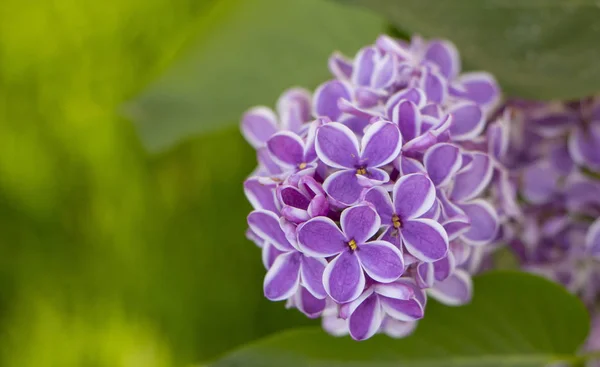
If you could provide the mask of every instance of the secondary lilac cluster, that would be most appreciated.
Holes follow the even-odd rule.
[[[438,40],[426,41],[416,37],[409,43],[381,35],[375,43],[360,50],[352,61],[335,52],[329,60],[329,68],[334,78],[320,85],[313,94],[301,88],[290,89],[279,98],[275,112],[266,107],[253,107],[242,117],[242,134],[257,151],[258,167],[244,183],[244,191],[254,210],[248,216],[248,237],[262,248],[263,262],[268,270],[264,280],[264,295],[272,301],[286,300],[288,307],[294,307],[310,317],[323,317],[323,328],[335,335],[349,334],[353,339],[364,340],[379,332],[395,337],[407,335],[424,315],[427,295],[451,305],[465,304],[471,297],[471,278],[465,267],[474,249],[488,247],[498,236],[498,229],[507,211],[496,204],[511,192],[507,173],[497,160],[506,153],[508,141],[502,117],[493,123],[488,121],[500,98],[499,89],[493,77],[483,72],[460,74],[460,58],[452,43]]]
[[[509,153],[504,158],[504,162],[510,170],[510,183],[513,192],[518,192],[521,198],[522,216],[507,222],[504,227],[502,240],[509,244],[525,269],[548,277],[564,285],[567,289],[581,297],[591,311],[596,312],[600,301],[600,98],[595,97],[573,102],[536,103],[516,102],[510,103],[507,108],[512,111]]]

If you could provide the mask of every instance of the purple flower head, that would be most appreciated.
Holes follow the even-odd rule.
[[[363,340],[369,338],[379,331],[385,319],[389,319],[404,322],[413,322],[420,319],[424,316],[424,310],[426,301],[426,297],[423,291],[416,287],[412,281],[405,279],[399,279],[398,281],[386,284],[375,284],[364,291],[359,298],[343,306],[340,312],[341,315],[348,320],[348,327],[350,336],[356,340]]]
[[[314,123],[309,130],[305,141],[300,137],[292,132],[286,131],[279,132],[270,137],[267,143],[267,148],[273,161],[279,165],[285,171],[291,170],[291,172],[310,171],[316,170],[316,162],[317,158],[315,150],[314,142],[316,127]],[[305,174],[310,172],[302,172]]]
[[[447,233],[439,222],[423,217],[432,207],[436,198],[436,191],[433,183],[425,174],[415,173],[402,176],[394,185],[391,197],[382,187],[374,187],[365,194],[365,200],[371,203],[376,209],[384,225],[385,230],[381,238],[392,243],[397,247],[406,249],[411,255],[422,261],[432,262],[445,257],[448,250],[448,240]]]
[[[459,51],[449,42],[440,40],[426,41],[416,36],[409,43],[381,35],[374,44],[363,47],[352,59],[334,52],[328,65],[334,79],[323,82],[312,94],[297,87],[284,93],[277,103],[277,114],[266,107],[252,108],[242,118],[242,133],[257,152],[258,167],[244,183],[244,192],[254,210],[248,217],[246,236],[260,247],[265,268],[264,293],[269,300],[286,300],[287,308],[294,308],[311,318],[322,317],[324,329],[334,335],[349,335],[358,341],[379,333],[399,338],[411,333],[425,313],[426,293],[447,305],[468,304],[472,295],[470,272],[475,271],[501,235],[511,233],[507,224],[520,212],[517,199],[520,176],[504,165],[515,166],[522,158],[514,155],[512,133],[519,130],[512,123],[513,113],[494,110],[500,95],[496,81],[487,73],[461,74]],[[591,187],[584,179],[562,179],[576,170],[578,159],[572,159],[567,140],[552,153],[551,164],[559,173],[560,193],[581,191],[579,187]],[[585,207],[585,215],[595,215],[596,205],[584,204],[589,196],[572,194],[564,203],[569,207]],[[541,147],[533,153],[523,150],[530,142],[521,141],[517,149],[532,165],[546,149]],[[590,239],[587,253],[596,250],[595,239]],[[535,136],[535,128],[523,137]]]
[[[321,279],[326,263],[323,258],[314,258],[306,256],[297,250],[297,244],[289,242],[289,231],[294,229],[284,229],[282,223],[276,215],[267,211],[255,210],[248,217],[248,223],[253,232],[281,252],[270,266],[264,281],[264,289],[265,297],[274,301],[287,299],[297,292],[301,284],[313,296],[320,299],[325,298],[325,293]]]
[[[391,97],[386,107],[388,118],[398,125],[405,141],[403,148],[403,152],[422,152],[437,142],[439,136],[447,131],[452,125],[453,115],[443,113],[437,104],[425,104],[424,94],[420,89],[410,88],[410,89],[402,91]]]
[[[400,60],[400,67],[405,80],[411,81],[426,90],[429,99],[439,103],[444,102],[446,98],[451,98],[467,100],[477,103],[486,111],[493,109],[500,99],[500,92],[496,81],[490,74],[483,72],[475,72],[460,74],[461,65],[458,51],[452,43],[442,40],[433,40],[426,42],[418,36],[414,37],[409,44],[391,38],[387,36],[380,36],[377,41],[377,46],[398,56]]]
[[[360,204],[347,209],[342,212],[340,220],[341,230],[331,219],[324,217],[314,218],[299,226],[298,231],[298,245],[304,253],[317,257],[334,257],[325,269],[323,276],[323,284],[329,296],[338,303],[345,303],[354,300],[363,292],[366,280],[365,273],[372,279],[378,282],[385,283],[393,282],[403,274],[404,266],[402,252],[387,241],[377,240],[370,240],[377,232],[381,225],[381,221],[375,210],[370,205]]]
[[[501,223],[495,243],[476,251],[481,258],[471,263],[493,265],[493,249],[507,244],[519,261],[523,269],[545,276],[563,285],[566,289],[579,296],[593,313],[597,313],[600,300],[600,180],[597,174],[600,168],[600,129],[600,99],[593,97],[571,102],[534,102],[510,101],[500,115],[499,120],[489,126],[486,134],[487,148],[493,166],[492,193],[501,200],[499,215]],[[434,297],[437,284],[428,291]],[[455,204],[467,213],[462,203]],[[452,191],[451,200],[456,197]]]
[[[316,151],[320,160],[330,167],[339,170],[328,177],[323,184],[324,189],[331,198],[344,205],[351,205],[356,203],[360,198],[362,192],[366,188],[384,183],[390,180],[387,172],[380,168],[395,159],[400,153],[402,138],[398,129],[395,125],[389,122],[379,121],[370,126],[363,137],[360,144],[354,133],[344,125],[337,123],[325,124],[318,129],[316,140]]]
[[[329,212],[329,205],[326,194],[321,185],[312,177],[307,175],[299,178],[297,185],[283,184],[277,188],[277,196],[278,202],[282,204],[281,215],[291,222],[298,223],[302,223],[313,217],[324,216]]]

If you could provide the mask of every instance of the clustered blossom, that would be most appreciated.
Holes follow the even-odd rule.
[[[512,111],[508,154],[503,157],[503,162],[509,169],[510,191],[520,196],[521,215],[504,223],[501,240],[509,245],[525,269],[545,276],[562,284],[569,290],[581,298],[599,321],[598,308],[600,304],[600,98],[595,97],[573,102],[540,103],[536,102],[512,102],[506,108]],[[591,346],[600,344],[599,330],[592,334]],[[600,322],[594,322],[595,327],[600,327]]]
[[[262,249],[262,259],[267,271],[264,281],[264,294],[269,300],[283,301],[312,318],[322,317],[324,329],[335,335],[348,335],[362,341],[380,332],[399,338],[411,332],[423,316],[428,295],[450,305],[465,304],[471,299],[472,286],[468,267],[475,257],[498,238],[500,225],[514,215],[515,209],[506,198],[514,198],[509,174],[500,163],[506,153],[508,138],[505,114],[491,120],[500,99],[499,89],[492,75],[480,72],[462,74],[458,52],[450,42],[437,40],[425,41],[415,36],[409,43],[381,35],[375,43],[360,50],[352,61],[335,52],[328,61],[333,78],[320,85],[313,94],[297,87],[286,91],[277,102],[277,113],[266,107],[255,107],[246,112],[241,121],[242,133],[257,152],[258,167],[244,183],[244,191],[254,209],[248,216],[248,237]]]

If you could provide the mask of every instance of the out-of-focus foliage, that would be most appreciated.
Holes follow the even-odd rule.
[[[235,125],[244,110],[254,105],[272,105],[283,90],[295,85],[312,88],[329,78],[327,60],[330,54],[336,50],[353,54],[362,46],[371,42],[384,30],[384,22],[378,17],[362,10],[344,6],[327,0],[220,0],[198,22],[200,31],[185,56],[169,69],[167,73],[127,106],[127,112],[135,119],[141,137],[148,148],[154,151],[162,149],[187,136]]]
[[[600,68],[596,65],[600,54],[598,43],[600,35],[600,7],[597,1],[589,0],[564,1],[560,0],[456,0],[452,1],[420,0],[336,0],[340,3],[358,4],[379,14],[409,34],[417,33],[428,38],[435,37],[448,39],[455,43],[460,51],[462,59],[468,67],[490,72],[496,76],[506,94],[535,100],[548,99],[576,99],[596,93],[600,84]]]
[[[133,97],[169,63],[194,31],[198,17],[210,3],[187,0],[113,0],[101,2],[67,0],[41,1],[31,4],[16,0],[3,0],[0,9],[0,366],[37,366],[179,366],[208,359],[239,344],[287,326],[307,323],[304,317],[263,300],[260,252],[244,239],[245,215],[249,211],[240,184],[255,160],[235,128],[190,141],[152,159],[143,148],[131,123],[119,117],[122,104]]]
[[[257,342],[234,353],[212,365],[218,367],[244,366],[249,367],[305,366],[322,367],[334,365],[360,367],[427,366],[431,367],[464,366],[499,367],[503,366],[522,367],[537,367],[561,360],[578,361],[574,354],[585,338],[589,330],[589,319],[586,309],[579,299],[558,285],[537,276],[514,272],[493,272],[475,277],[474,286],[476,290],[472,303],[459,307],[449,307],[433,301],[428,304],[427,316],[421,320],[414,334],[404,339],[395,340],[385,336],[378,336],[358,344],[349,338],[334,338],[315,328],[309,328],[285,332]]]

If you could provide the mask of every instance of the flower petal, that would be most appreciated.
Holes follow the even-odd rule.
[[[413,298],[409,300],[403,300],[390,298],[381,296],[380,299],[383,310],[391,317],[399,321],[410,322],[423,318],[424,314],[424,305],[418,302],[416,298]]]
[[[330,175],[324,182],[323,187],[329,196],[343,205],[351,205],[357,202],[365,188],[358,181],[356,172],[353,170],[341,170]]]
[[[246,238],[251,241],[255,243],[259,248],[263,248],[266,242],[265,240],[264,240],[255,233],[249,228],[248,228],[245,233]]]
[[[257,149],[257,158],[259,165],[265,169],[266,175],[278,175],[283,172],[280,166],[273,160],[271,155],[266,147]]]
[[[421,262],[417,265],[415,277],[419,286],[423,288],[428,288],[432,287],[435,281],[433,263],[429,262]]]
[[[471,228],[462,235],[462,239],[472,245],[484,245],[495,239],[499,228],[499,222],[496,211],[494,209],[486,200],[478,199],[466,204],[459,205],[469,218],[471,223]]]
[[[381,187],[373,187],[367,191],[364,197],[364,200],[372,204],[377,212],[383,224],[391,225],[392,221],[392,216],[394,212],[393,204],[391,198],[389,194],[386,190]]]
[[[311,201],[307,210],[307,212],[310,217],[323,216],[327,215],[329,211],[329,203],[325,194],[319,194],[314,197]]]
[[[370,118],[365,117],[361,116],[347,115],[343,115],[339,120],[339,122],[346,126],[357,135],[363,135],[365,129],[370,123]]]
[[[393,200],[395,211],[402,221],[412,218],[416,218],[421,216],[430,210],[436,199],[436,192],[432,181],[424,174],[417,173],[401,176],[394,185],[393,192]]]
[[[465,73],[458,77],[456,84],[459,88],[452,88],[450,92],[452,95],[470,100],[480,105],[484,105],[487,110],[491,110],[499,102],[501,97],[500,93],[500,89],[496,80],[491,74],[483,72],[471,72],[469,73]]]
[[[356,176],[360,185],[366,188],[370,188],[374,186],[382,185],[388,183],[389,183],[390,179],[389,174],[385,170],[378,168],[369,168],[366,175],[362,175],[358,174]]]
[[[402,240],[399,231],[392,226],[390,225],[386,227],[383,227],[384,231],[377,239],[388,242],[400,249],[402,249]],[[405,261],[405,266],[408,266],[409,264],[407,261],[407,256],[410,257],[410,254],[404,252],[403,257]]]
[[[265,243],[262,247],[262,251],[261,255],[263,264],[267,270],[271,268],[274,262],[277,258],[280,255],[284,253],[285,252],[280,251],[274,246],[268,243]]]
[[[585,241],[586,247],[592,254],[596,256],[600,256],[600,218],[597,218],[589,228],[586,237]]]
[[[272,136],[267,142],[267,147],[274,161],[282,165],[294,167],[304,162],[304,144],[301,138],[292,132],[286,131],[282,131]]]
[[[587,129],[577,128],[571,134],[569,138],[569,150],[574,161],[579,164],[589,167],[595,170],[600,170],[600,121],[589,125]]]
[[[549,153],[551,165],[559,172],[564,175],[569,174],[573,169],[575,165],[568,148],[568,144],[561,144],[553,147]]]
[[[316,258],[304,256],[303,255],[301,267],[301,281],[303,286],[316,298],[323,299],[327,296],[323,285],[323,273],[328,261],[323,258]]]
[[[427,150],[423,158],[425,167],[430,178],[437,188],[448,184],[461,167],[462,163],[462,158],[461,149],[455,145],[447,143],[438,143]]]
[[[325,331],[331,335],[338,337],[344,336],[349,334],[348,325],[348,321],[337,316],[337,314],[329,314],[325,315],[327,307],[323,313],[322,322],[322,326]]]
[[[523,176],[522,191],[525,198],[530,202],[536,204],[541,204],[549,201],[558,191],[558,186],[560,175],[547,161],[539,161],[526,167],[523,171]]]
[[[280,186],[277,190],[277,196],[282,204],[302,209],[307,209],[310,203],[310,199],[303,193],[297,188],[289,185]]]
[[[400,173],[402,175],[407,175],[413,173],[426,173],[425,166],[424,168],[423,164],[416,159],[407,157],[402,154],[394,163],[396,168]]]
[[[318,86],[313,96],[313,105],[314,115],[318,117],[326,116],[335,121],[340,117],[341,112],[338,106],[338,102],[341,98],[349,100],[351,99],[351,88],[343,82],[338,80],[332,80]]]
[[[437,65],[442,75],[449,80],[453,80],[458,74],[461,68],[459,54],[455,46],[451,43],[447,41],[434,40],[429,42],[425,51],[424,59]]]
[[[468,231],[471,225],[469,217],[465,216],[455,216],[443,222],[442,224],[447,234],[450,241],[451,241],[457,238],[467,231]]]
[[[431,71],[427,70],[424,74],[419,81],[420,87],[425,93],[429,102],[442,103],[445,101],[447,93],[447,83],[443,76],[436,72]]]
[[[371,79],[371,86],[376,89],[383,89],[388,87],[396,81],[398,72],[398,66],[396,57],[392,54],[388,53],[383,56],[376,64]]]
[[[373,290],[378,294],[389,298],[405,300],[409,300],[415,297],[414,287],[405,283],[401,281],[395,281],[395,282],[384,284],[378,283],[373,286]]]
[[[301,286],[292,298],[294,306],[305,315],[310,318],[316,318],[320,316],[323,312],[326,306],[326,300],[317,298],[312,295],[308,290]]]
[[[263,210],[255,210],[249,214],[247,220],[249,226],[253,232],[282,251],[290,251],[294,249],[293,247],[287,239],[284,232],[280,226],[279,217],[271,211]]]
[[[327,165],[334,168],[350,168],[355,169],[359,161],[359,146],[358,141],[354,133],[347,127],[339,123],[332,122],[322,126],[317,130],[316,145],[316,151],[319,158]]]
[[[461,269],[456,269],[447,279],[441,282],[437,282],[434,287],[428,290],[429,295],[444,304],[452,306],[457,306],[469,303],[472,297],[472,283],[471,276],[465,271]]]
[[[362,244],[370,238],[375,235],[381,225],[381,221],[375,209],[371,205],[364,203],[346,209],[342,212],[340,220],[342,230],[346,236],[346,240],[355,240],[357,244]]]
[[[411,334],[415,330],[418,323],[416,322],[408,322],[396,320],[388,316],[384,320],[382,326],[382,331],[390,337],[398,339],[403,338]]]
[[[283,217],[287,220],[294,223],[302,223],[306,221],[311,218],[307,210],[301,209],[295,207],[289,206],[283,206],[280,212]]]
[[[510,136],[509,122],[510,120],[510,110],[507,109],[503,115],[497,120],[488,126],[486,134],[489,146],[489,154],[493,156],[495,159],[502,160],[505,158],[509,146]]]
[[[450,197],[454,202],[462,202],[470,200],[480,195],[484,189],[488,186],[492,178],[493,172],[492,162],[488,155],[484,153],[475,152],[471,154],[472,159],[471,163],[459,171],[454,181],[454,185]]]
[[[378,53],[377,49],[374,47],[365,47],[358,52],[354,60],[353,66],[353,70],[352,79],[353,84],[360,86],[371,86],[371,78],[373,74],[375,66],[375,59]]]
[[[544,137],[557,137],[564,134],[573,126],[577,125],[580,117],[575,111],[567,110],[550,110],[548,111],[543,111],[543,113],[537,116],[530,118],[528,122],[535,131]]]
[[[272,301],[279,301],[289,298],[295,293],[298,288],[300,277],[301,254],[297,252],[292,252],[279,255],[267,273],[264,280],[264,293],[266,298]]]
[[[296,133],[300,132],[302,125],[311,120],[311,97],[310,92],[303,88],[291,88],[284,92],[278,100],[277,103],[277,111],[280,118],[282,128]]]
[[[439,221],[442,212],[441,207],[439,200],[435,200],[434,203],[430,209],[420,217],[423,218],[432,219],[436,221]]]
[[[437,282],[443,281],[449,277],[454,271],[456,266],[456,263],[452,252],[450,250],[447,255],[447,256],[433,263],[434,277]]]
[[[316,181],[313,177],[309,176],[302,176],[298,182],[298,187],[307,197],[311,198],[317,195],[324,195],[325,193],[320,183]]]
[[[366,298],[354,311],[349,318],[349,329],[351,337],[356,340],[364,340],[369,338],[375,334],[379,330],[384,316],[382,310],[379,299],[376,294],[373,294]]]
[[[255,148],[263,147],[271,136],[276,133],[278,129],[277,124],[277,119],[273,111],[266,107],[255,107],[246,112],[242,118],[241,127],[241,131],[246,140]]]
[[[412,58],[413,56],[407,46],[402,41],[398,40],[386,35],[380,35],[376,41],[376,46],[380,49],[388,53],[391,53],[397,56],[402,60],[407,60]]]
[[[359,262],[354,253],[348,250],[343,252],[331,261],[325,269],[323,276],[323,283],[326,291],[331,298],[338,303],[346,303],[354,300],[360,296],[365,286],[365,277]]]
[[[405,141],[409,141],[421,134],[421,125],[422,121],[420,112],[416,104],[408,100],[404,100],[397,104],[396,104],[392,111],[391,120],[398,125],[401,133]]]
[[[384,241],[372,241],[359,245],[356,255],[365,271],[373,280],[383,283],[389,283],[398,279],[404,273],[404,263],[402,254],[399,249],[388,242]]]
[[[420,153],[426,150],[439,141],[437,137],[432,131],[428,131],[407,142],[403,147],[403,151],[408,153],[408,152],[412,153],[415,152]]]
[[[485,117],[483,112],[477,104],[470,102],[464,102],[453,106],[448,110],[453,116],[453,122],[450,131],[453,139],[457,141],[461,141],[473,139],[482,133],[485,126]]]
[[[361,163],[369,167],[379,167],[389,163],[395,159],[400,153],[402,145],[402,138],[397,126],[392,123],[384,121],[378,121],[368,127],[362,140]]]
[[[325,217],[316,217],[300,225],[297,230],[298,240],[298,245],[301,251],[308,256],[321,257],[333,256],[347,249],[345,237],[332,219]]]
[[[328,66],[330,71],[336,79],[345,80],[352,78],[351,77],[353,69],[351,60],[349,60],[339,52],[334,52],[330,57],[328,61]]]
[[[244,182],[244,192],[249,202],[250,202],[254,209],[262,209],[278,213],[278,208],[275,193],[276,184],[272,183],[268,184],[263,183],[257,177],[251,177]]]
[[[407,250],[411,254],[421,261],[432,262],[440,259],[447,255],[448,247],[448,238],[446,233],[442,226],[436,221],[429,219],[413,219],[404,222],[401,231],[403,243]]]
[[[385,109],[387,117],[392,121],[393,111],[397,104],[404,100],[412,102],[420,108],[424,106],[426,102],[426,96],[423,90],[418,88],[407,88],[399,91],[393,95],[387,100]]]

